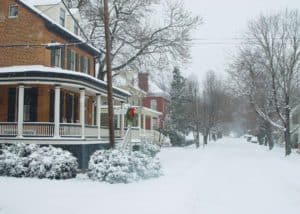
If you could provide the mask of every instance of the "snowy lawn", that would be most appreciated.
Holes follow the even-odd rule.
[[[160,155],[165,175],[157,179],[153,179],[130,184],[110,184],[93,182],[81,177],[75,179],[63,181],[56,181],[22,178],[8,178],[0,177],[0,214],[51,214],[66,213],[79,214],[86,213],[90,214],[97,213],[118,214],[122,213],[171,214],[275,214],[283,213],[294,214],[300,214],[300,154],[294,154],[289,157],[284,157],[284,150],[276,147],[274,151],[269,152],[266,147],[248,143],[243,139],[226,138],[226,139],[211,143],[204,149],[195,150],[194,147],[184,148],[164,148]]]

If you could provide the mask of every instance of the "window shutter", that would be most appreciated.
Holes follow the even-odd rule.
[[[88,60],[88,71],[87,69],[88,72],[87,73],[91,75],[91,69],[90,71],[91,65],[91,63],[89,58],[87,58]]]
[[[49,93],[50,94],[49,99],[50,99],[49,102],[49,122],[54,122],[54,100],[55,96],[54,91],[52,88]]]
[[[63,47],[65,46],[61,47],[61,68],[63,68],[64,70],[65,66],[65,47]]]
[[[28,95],[31,97],[30,102],[30,118],[29,116],[30,122],[36,122],[37,120],[37,110],[38,94],[38,88],[32,88],[27,92],[31,93]]]
[[[64,122],[63,121],[64,109],[64,94],[61,90],[60,95],[60,123]]]
[[[78,100],[78,95],[74,95],[74,121],[72,122],[76,123],[78,119],[78,109],[79,101],[78,103],[79,98]]]
[[[55,52],[56,50],[55,49],[51,49],[51,66],[54,67],[55,65]]]
[[[7,122],[15,122],[16,120],[15,110],[16,108],[16,88],[9,88],[8,93],[8,101],[7,118]]]
[[[67,49],[67,69],[70,70],[71,68],[71,49]]]
[[[84,72],[84,58],[82,55],[80,58],[80,71],[83,72]]]
[[[79,71],[79,56],[77,52],[75,55],[75,70],[78,71]]]
[[[72,121],[72,96],[70,94],[66,94],[66,117],[67,123],[71,123]]]

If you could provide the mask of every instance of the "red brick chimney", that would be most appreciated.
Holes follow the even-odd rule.
[[[149,74],[147,73],[138,73],[138,84],[139,88],[145,91],[146,92],[150,91],[149,90],[149,85],[148,80]]]

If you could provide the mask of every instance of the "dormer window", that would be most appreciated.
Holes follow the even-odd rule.
[[[18,17],[18,6],[16,5],[9,5],[9,18],[14,18]]]
[[[66,13],[64,9],[60,9],[60,14],[59,19],[60,25],[65,26],[65,15]]]

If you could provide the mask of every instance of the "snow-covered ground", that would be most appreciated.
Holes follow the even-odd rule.
[[[0,178],[0,214],[54,214],[65,213],[79,214],[86,213],[90,214],[97,213],[118,214],[122,213],[139,214],[243,214],[280,214],[284,213],[293,214],[300,214],[300,154],[294,154],[289,157],[284,157],[284,149],[278,148],[270,152],[264,147],[254,144],[248,143],[243,139],[227,138],[210,144],[204,149],[195,150],[194,147],[184,148],[164,148],[160,155],[164,169],[164,176],[159,178],[130,184],[121,184],[115,185],[93,182],[80,178],[64,181],[55,181],[32,179]]]

